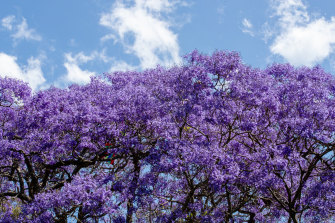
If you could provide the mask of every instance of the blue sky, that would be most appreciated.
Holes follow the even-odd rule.
[[[187,0],[80,0],[60,0],[54,1],[38,0],[32,1],[14,0],[0,1],[0,75],[18,78],[28,82],[34,90],[45,89],[52,85],[59,87],[65,87],[73,83],[84,84],[89,82],[89,76],[120,70],[141,70],[154,67],[158,64],[169,66],[182,63],[182,56],[195,49],[205,53],[211,53],[216,50],[226,50],[239,52],[244,62],[254,67],[264,68],[274,62],[281,63],[288,62],[296,66],[313,66],[320,63],[327,72],[335,73],[335,0]]]

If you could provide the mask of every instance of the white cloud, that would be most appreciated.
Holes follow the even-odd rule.
[[[95,50],[94,52],[89,55],[86,55],[82,52],[81,52],[78,53],[74,56],[73,57],[71,53],[66,53],[65,56],[66,61],[70,63],[74,63],[78,64],[87,63],[87,62],[92,60],[96,58],[97,56],[97,54]]]
[[[65,62],[64,65],[67,71],[67,72],[65,80],[72,83],[84,84],[90,82],[90,76],[94,76],[95,74],[96,73],[85,70],[82,70],[77,63],[71,63]]]
[[[262,38],[266,44],[275,34],[275,30],[274,32],[273,26],[272,28],[268,22],[267,22],[263,24],[262,29],[263,38]]]
[[[251,29],[253,26],[249,20],[245,18],[244,18],[242,22],[243,26],[248,29]]]
[[[40,41],[42,39],[41,36],[36,33],[34,29],[29,29],[25,18],[23,18],[23,21],[19,24],[17,26],[17,32],[12,35],[14,39],[23,39]]]
[[[12,32],[12,36],[14,40],[18,40],[23,39],[30,40],[41,41],[42,39],[42,37],[33,29],[29,28],[27,22],[25,18],[23,17],[21,22],[20,24],[13,14],[2,19],[2,26],[8,30]]]
[[[295,26],[300,24],[302,25],[309,21],[310,19],[306,7],[301,0],[272,0],[273,5],[271,6],[274,8],[275,12],[274,12],[276,16],[279,16],[279,22],[280,22],[282,26]]]
[[[106,49],[103,49],[103,50],[99,52],[97,51],[93,51],[91,54],[87,55],[86,55],[82,52],[80,52],[72,56],[72,53],[67,53],[64,55],[67,62],[79,64],[83,64],[94,60],[101,60],[106,63],[109,62],[110,62],[114,59],[112,58],[107,56],[106,53]]]
[[[137,67],[130,65],[127,63],[123,61],[115,61],[113,65],[111,67],[109,71],[112,72],[118,71],[122,71],[135,70]]]
[[[56,81],[56,85],[59,86],[70,83],[85,84],[90,82],[90,76],[94,76],[97,75],[93,72],[86,70],[81,69],[79,65],[84,64],[97,58],[100,54],[99,54],[95,51],[89,55],[85,55],[82,51],[73,56],[72,53],[67,53],[64,55],[65,59],[64,66],[66,68],[67,72],[64,76],[62,76]]]
[[[246,33],[252,36],[254,36],[254,34],[252,30],[253,29],[253,25],[252,24],[248,19],[244,18],[242,22],[243,27],[242,30],[243,33]]]
[[[25,66],[20,67],[16,61],[17,57],[5,54],[5,53],[0,52],[0,76],[6,77],[5,76],[19,79],[29,83],[29,84],[33,90],[36,90],[43,85],[46,80],[44,79],[43,73],[41,69],[41,60],[37,58],[31,57],[27,60],[27,65]]]
[[[284,33],[278,36],[271,47],[271,51],[274,53],[279,54],[289,61],[295,65],[304,65],[311,66],[318,62],[323,60],[330,55],[334,51],[335,35],[335,17],[329,22],[322,18],[312,22],[305,26],[295,27]]]
[[[109,40],[114,40],[114,44],[117,42],[118,38],[113,34],[108,34],[106,35],[101,38],[100,39],[101,42],[103,43]]]
[[[37,87],[41,85],[45,82],[45,77],[44,79],[43,73],[41,69],[41,62],[39,59],[31,57],[31,58],[28,59],[28,64],[23,70],[26,76],[26,78],[32,89],[37,89]]]
[[[170,12],[174,9],[175,5],[182,1],[154,0],[135,0],[134,6],[126,6],[122,1],[117,1],[114,5],[110,13],[101,14],[100,25],[104,26],[112,30],[113,32],[126,49],[127,53],[133,54],[139,58],[141,68],[148,68],[156,66],[157,64],[170,65],[181,62],[179,54],[179,47],[176,34],[170,30],[171,24],[163,18],[162,14]],[[112,38],[115,39],[110,33],[101,39],[104,40]]]
[[[137,0],[137,3],[140,5],[142,5],[150,10],[159,12],[167,10],[168,11],[170,10],[173,5],[173,3],[167,0]]]
[[[124,71],[133,68],[133,67],[122,61],[115,61],[115,59],[106,55],[106,49],[102,49],[101,51],[94,51],[89,54],[86,54],[82,52],[76,53],[78,54],[66,53],[64,54],[65,62],[63,64],[66,70],[66,73],[55,81],[55,85],[59,87],[63,87],[69,84],[73,83],[82,84],[86,84],[90,82],[90,77],[98,75],[94,72],[89,70],[82,69],[82,65],[89,63],[95,63],[101,61],[105,63],[112,63],[113,65],[110,70],[110,72],[117,71],[115,70],[120,70]]]
[[[13,28],[13,23],[15,19],[15,16],[11,15],[10,16],[4,17],[1,21],[2,26],[8,30],[12,30]]]
[[[280,55],[294,65],[299,66],[301,65],[312,66],[317,63],[321,62],[334,52],[335,36],[335,17],[333,17],[329,20],[326,20],[323,16],[312,20],[310,17],[306,7],[301,0],[276,0],[272,2],[275,10],[275,16],[279,17],[278,22],[280,29],[280,31],[270,47],[271,53]]]
[[[104,62],[104,63],[108,63],[114,60],[114,58],[112,57],[107,56],[106,53],[106,48],[104,48],[101,52],[97,53],[97,58]]]

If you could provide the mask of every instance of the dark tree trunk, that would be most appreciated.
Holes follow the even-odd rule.
[[[130,197],[127,204],[127,210],[126,221],[127,223],[131,223],[134,210],[133,211],[134,202],[136,194],[135,194],[137,187],[139,178],[140,170],[139,161],[137,157],[135,156],[133,161],[134,167],[134,176],[130,185],[129,191]]]

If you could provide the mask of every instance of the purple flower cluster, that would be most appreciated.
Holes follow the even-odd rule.
[[[309,68],[295,68],[288,64],[275,64],[263,70],[250,68],[242,63],[238,53],[219,51],[207,56],[194,51],[185,57],[185,65],[168,69],[159,67],[141,72],[118,72],[107,74],[103,78],[93,77],[90,83],[83,86],[73,85],[66,89],[51,88],[32,94],[28,86],[21,81],[0,77],[0,222],[6,222],[172,222],[278,222],[284,220],[290,222],[335,222],[335,78],[319,67]],[[110,142],[108,154],[115,154],[112,164],[104,162],[105,142]]]

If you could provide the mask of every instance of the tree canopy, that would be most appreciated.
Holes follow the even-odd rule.
[[[13,79],[0,77],[0,222],[194,222],[316,222],[335,221],[335,136],[335,78],[318,66],[311,68],[304,67],[296,68],[288,64],[275,64],[265,69],[255,69],[242,63],[238,53],[218,51],[209,56],[194,51],[185,57],[184,65],[168,68],[159,67],[143,71],[117,72],[100,77],[92,77],[90,83],[82,86],[72,85],[66,89],[53,88],[32,93],[27,84]]]

